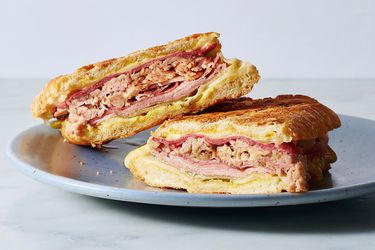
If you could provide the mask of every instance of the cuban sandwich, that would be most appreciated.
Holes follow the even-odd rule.
[[[234,194],[296,192],[304,192],[309,190],[309,181],[320,181],[337,157],[328,144],[328,132],[340,126],[340,121],[338,117],[332,110],[310,97],[299,95],[282,95],[275,98],[268,98],[256,100],[249,98],[242,98],[235,100],[230,100],[214,106],[198,114],[174,118],[165,122],[153,132],[145,145],[130,152],[126,157],[124,163],[137,178],[154,187],[181,189],[193,193],[227,193]]]

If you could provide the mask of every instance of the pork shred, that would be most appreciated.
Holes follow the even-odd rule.
[[[195,135],[190,135],[179,140],[171,141],[153,137],[148,143],[153,154],[164,161],[180,167],[195,174],[202,174],[208,176],[237,178],[245,176],[252,172],[267,173],[280,176],[286,176],[296,185],[289,190],[305,190],[309,178],[319,179],[319,171],[328,169],[330,162],[324,158],[325,152],[329,149],[327,136],[311,140],[286,143],[280,145],[259,143],[244,136],[235,136],[224,139],[213,139],[205,136]],[[314,168],[310,173],[309,166]],[[313,167],[311,163],[315,164]]]
[[[225,68],[225,64],[221,59],[219,54],[212,56],[207,56],[199,54],[185,55],[182,54],[162,59],[155,60],[136,69],[109,77],[103,85],[96,88],[90,87],[90,90],[81,90],[78,94],[74,93],[64,102],[58,105],[54,114],[57,119],[66,119],[79,125],[89,124],[93,125],[110,115],[126,115],[159,103],[173,101],[188,96],[192,93],[209,79]]]

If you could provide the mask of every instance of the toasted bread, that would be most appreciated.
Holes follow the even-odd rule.
[[[255,140],[267,143],[277,143],[290,142],[294,140],[307,140],[320,137],[341,125],[338,116],[332,110],[310,97],[301,95],[281,95],[274,98],[269,98],[254,100],[246,97],[235,100],[230,100],[214,106],[205,110],[197,115],[189,115],[169,120],[162,124],[153,134],[153,136],[168,139],[175,139],[186,134],[203,134],[215,138],[220,138],[235,135],[244,135]]]

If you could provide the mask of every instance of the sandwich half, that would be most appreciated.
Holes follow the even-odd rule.
[[[195,113],[222,101],[237,98],[249,92],[259,79],[258,71],[254,66],[236,59],[227,60],[222,56],[218,32],[192,35],[169,43],[164,45],[133,53],[127,56],[87,65],[80,68],[72,74],[60,76],[50,81],[35,99],[32,106],[33,116],[49,121],[52,127],[60,129],[64,138],[74,144],[98,146],[112,140],[131,136],[141,131],[161,123],[166,119],[189,113]]]
[[[330,168],[330,164],[336,161],[336,156],[333,150],[328,146],[328,131],[340,127],[340,120],[334,112],[314,99],[300,95],[283,95],[272,98],[255,100],[244,98],[224,102],[208,109],[200,114],[181,117],[166,121],[149,138],[147,144],[130,152],[125,159],[125,164],[135,176],[149,185],[156,187],[182,189],[192,193],[225,193],[238,194],[292,192],[304,192],[309,190],[309,180],[318,181],[322,179],[325,172]]]

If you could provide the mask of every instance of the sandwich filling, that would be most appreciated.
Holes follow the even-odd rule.
[[[317,139],[278,144],[267,144],[255,141],[245,136],[233,136],[221,139],[214,139],[204,135],[188,135],[176,140],[167,140],[160,138],[152,137],[148,142],[152,154],[162,161],[178,168],[184,171],[212,178],[220,178],[224,179],[239,178],[245,177],[254,172],[281,176],[287,176],[290,181],[296,190],[306,190],[308,179],[320,179],[322,176],[322,171],[329,170],[329,164],[337,159],[332,149],[328,146],[328,137],[316,138]]]
[[[70,94],[63,103],[57,105],[53,116],[59,120],[63,120],[67,119],[71,122],[77,124],[77,128],[81,127],[88,124],[93,126],[112,116],[128,116],[146,108],[162,103],[174,101],[194,94],[198,88],[206,83],[213,78],[226,67],[226,63],[222,61],[220,52],[211,53],[218,45],[214,43],[191,52],[180,52],[150,61],[131,70],[109,76],[90,86]]]

